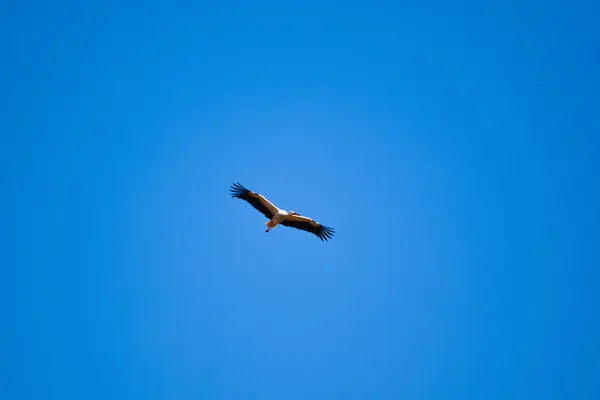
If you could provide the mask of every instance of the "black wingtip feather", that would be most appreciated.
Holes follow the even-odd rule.
[[[332,228],[324,226],[323,225],[319,231],[318,231],[317,235],[321,240],[322,241],[327,241],[332,238],[333,238],[335,230]]]
[[[231,196],[237,198],[241,198],[250,191],[247,189],[238,182],[236,182],[231,185],[230,192],[231,192]]]

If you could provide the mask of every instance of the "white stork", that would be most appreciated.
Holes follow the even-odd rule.
[[[323,225],[309,218],[303,216],[293,211],[288,211],[280,209],[274,205],[263,196],[247,189],[237,182],[231,186],[230,192],[232,197],[241,199],[246,201],[270,220],[266,222],[267,228],[265,232],[268,232],[279,224],[313,233],[323,241],[332,238],[334,234],[334,229]]]

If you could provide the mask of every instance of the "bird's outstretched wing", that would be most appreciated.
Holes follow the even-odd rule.
[[[239,183],[234,183],[231,187],[230,191],[232,197],[241,199],[246,201],[270,220],[273,217],[278,210],[279,209],[270,202],[263,196],[257,193],[251,191],[247,189]]]
[[[312,233],[318,237],[323,241],[326,241],[334,236],[335,232],[333,228],[325,226],[309,218],[299,215],[288,216],[281,224],[282,225],[306,231]]]

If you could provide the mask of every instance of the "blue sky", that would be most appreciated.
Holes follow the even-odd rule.
[[[596,399],[600,394],[598,336],[598,167],[598,6],[589,2],[419,2],[283,2],[171,3],[152,0],[145,2],[10,2],[1,9],[2,180],[7,221],[4,225],[0,397],[4,399],[531,399]],[[336,237],[325,244],[309,234],[283,227],[264,234],[264,217],[243,202],[229,198],[228,186],[236,180],[282,207],[298,211],[336,229]]]

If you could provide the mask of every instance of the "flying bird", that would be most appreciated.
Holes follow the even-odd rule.
[[[293,211],[288,211],[278,208],[263,196],[247,189],[239,183],[236,183],[231,186],[230,192],[232,197],[244,200],[270,220],[266,222],[267,230],[266,228],[265,233],[279,225],[295,228],[311,233],[319,237],[322,241],[326,241],[334,236],[334,229],[323,225],[307,217],[301,215]]]

